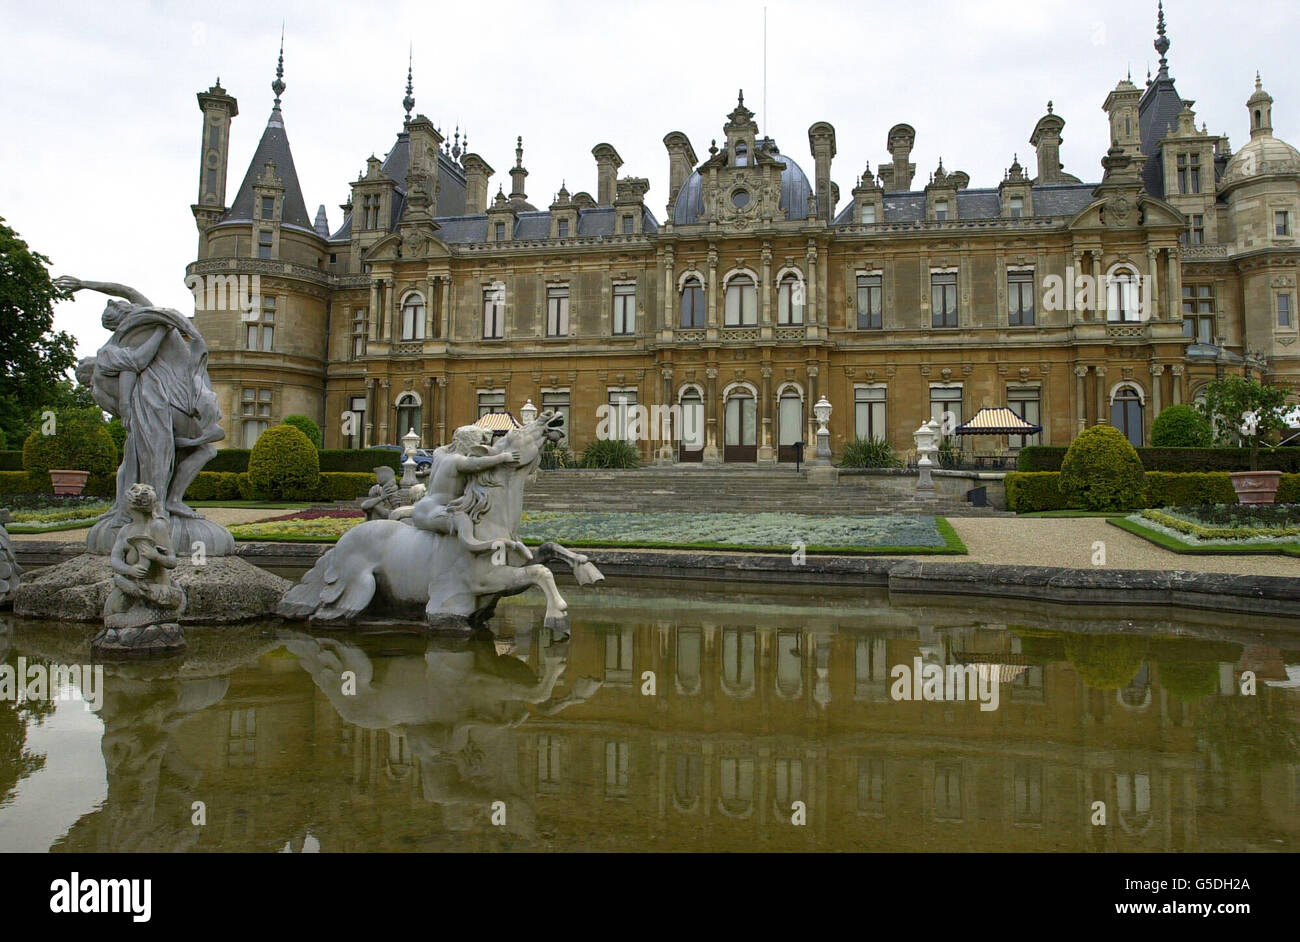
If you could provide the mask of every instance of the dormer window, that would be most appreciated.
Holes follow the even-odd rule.
[[[877,223],[876,208],[874,204],[866,204],[861,207],[860,223],[866,225],[871,225]]]
[[[506,227],[504,222],[496,222],[494,228],[494,240],[497,242],[504,242],[506,239]]]
[[[567,238],[569,235],[569,220],[565,219],[561,219],[557,221],[557,238]]]
[[[739,167],[748,165],[748,147],[744,141],[737,141],[735,148],[735,158],[734,165]]]
[[[621,234],[633,234],[634,230],[634,217],[630,214],[623,214],[621,221]]]
[[[261,217],[265,220],[272,220],[274,216],[275,198],[268,196],[264,196],[261,201]]]
[[[934,207],[934,212],[936,221],[947,221],[949,205],[947,200],[937,200]]]
[[[1024,201],[1022,197],[1011,197],[1009,201],[1009,215],[1013,218],[1022,218],[1024,206]]]

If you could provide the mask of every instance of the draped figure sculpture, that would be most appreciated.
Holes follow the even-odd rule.
[[[78,380],[89,386],[98,405],[120,419],[127,432],[117,476],[117,497],[114,507],[93,526],[87,540],[88,553],[109,555],[119,530],[131,520],[126,503],[129,487],[140,482],[154,488],[168,521],[174,550],[189,555],[199,543],[207,556],[230,555],[234,550],[233,539],[225,529],[208,521],[183,502],[184,493],[216,450],[214,443],[224,438],[220,409],[207,372],[208,348],[196,328],[179,311],[154,306],[143,294],[125,285],[62,276],[54,283],[69,291],[89,289],[113,296],[103,311],[102,324],[112,335],[94,357],[82,359],[77,368]]]

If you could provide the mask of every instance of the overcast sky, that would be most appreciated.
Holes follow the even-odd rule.
[[[1050,98],[1066,123],[1061,157],[1067,172],[1095,182],[1108,141],[1102,101],[1130,68],[1139,87],[1154,64],[1155,3],[1062,0],[878,3],[769,1],[765,109],[762,2],[543,2],[330,4],[313,2],[73,3],[0,1],[0,214],[61,273],[131,284],[159,304],[194,311],[182,279],[198,243],[190,206],[197,198],[201,116],[194,94],[220,79],[241,109],[233,123],[227,201],[235,194],[269,114],[281,20],[286,23],[284,120],[309,213],[324,203],[332,230],[341,222],[341,204],[369,154],[385,155],[401,125],[408,49],[413,43],[416,108],[450,136],[456,125],[468,130],[470,146],[497,170],[490,189],[509,184],[516,135],[523,135],[530,202],[545,208],[563,179],[571,191],[596,191],[593,145],[609,141],[625,160],[620,174],[649,177],[647,204],[662,221],[667,194],[666,132],[685,131],[702,160],[742,88],[763,129],[811,175],[807,128],[826,119],[838,132],[833,174],[844,202],[867,160],[874,171],[886,156],[885,133],[899,121],[916,127],[917,187],[938,164],[969,173],[972,187],[996,186],[1015,153],[1034,172],[1028,137]],[[1166,5],[1171,72],[1201,121],[1239,148],[1248,138],[1245,105],[1257,68],[1273,98],[1276,136],[1300,145],[1300,81],[1294,63],[1300,5],[1282,0],[1242,6],[1174,0]],[[98,322],[103,298],[85,295],[56,309],[56,325],[78,336],[81,355],[91,355],[107,337]]]

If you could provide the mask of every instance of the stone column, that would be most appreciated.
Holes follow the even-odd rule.
[[[707,316],[708,336],[710,340],[716,339],[719,325],[718,306],[718,296],[719,290],[717,269],[718,265],[718,255],[716,249],[711,246],[708,252],[708,276],[706,288],[707,294]]]
[[[390,380],[385,376],[379,380],[379,396],[380,400],[377,418],[379,422],[379,434],[382,440],[378,443],[384,444],[389,443],[389,418],[391,410],[390,395]]]
[[[390,278],[385,280],[384,301],[384,328],[383,339],[392,341],[394,333],[395,299],[395,280]]]
[[[815,448],[817,423],[813,415],[813,406],[820,398],[818,382],[819,368],[815,362],[809,362],[806,367],[807,385],[807,394],[804,411],[804,416],[806,429],[804,437],[805,445],[804,452],[806,457],[811,455]]]
[[[1075,280],[1083,271],[1082,253],[1075,250],[1072,254],[1072,267],[1068,270],[1064,288],[1065,294],[1064,301],[1071,315],[1067,322],[1075,323],[1086,320],[1086,312],[1080,311],[1075,308]]]
[[[1109,317],[1107,303],[1107,287],[1103,280],[1101,258],[1101,252],[1094,249],[1091,254],[1092,262],[1093,288],[1093,301],[1095,320],[1103,324],[1107,322]]]
[[[424,339],[430,339],[435,336],[434,313],[437,288],[437,280],[431,275],[427,280],[425,315]]]
[[[440,337],[445,340],[450,339],[451,293],[451,279],[445,276],[440,279],[441,283],[442,299],[440,314],[441,325],[440,330]]]
[[[678,324],[674,318],[675,276],[675,253],[670,245],[665,250],[663,257],[663,287],[664,295],[662,307],[662,318],[661,331],[672,331]]]
[[[818,336],[817,327],[822,321],[818,304],[818,290],[817,249],[815,244],[810,239],[806,254],[807,273],[806,286],[806,305],[805,309],[806,335],[810,339]]]
[[[1171,247],[1167,252],[1170,287],[1168,295],[1170,307],[1170,320],[1181,320],[1181,299],[1182,293],[1181,270],[1181,262],[1179,256],[1179,250]]]
[[[1171,366],[1172,382],[1172,400],[1174,404],[1182,404],[1183,398],[1183,386],[1184,366],[1181,364],[1175,364]]]
[[[447,405],[449,381],[445,375],[437,377],[438,395],[438,444],[445,444],[448,440]]]
[[[706,438],[703,457],[704,463],[718,463],[721,459],[718,436],[719,428],[719,422],[722,412],[723,404],[718,401],[717,367],[709,366],[706,370]]]
[[[1145,423],[1148,429],[1162,410],[1162,378],[1165,367],[1161,364],[1152,364],[1150,368],[1151,376],[1151,388],[1150,392],[1151,408],[1150,422]]]
[[[763,242],[761,254],[760,285],[760,301],[759,322],[761,329],[761,335],[766,338],[771,336],[771,329],[774,319],[772,312],[772,252],[770,242]]]
[[[670,434],[667,440],[662,443],[657,453],[656,464],[669,465],[673,464],[675,455],[674,441],[681,437],[680,420],[674,422],[670,420]],[[673,404],[673,368],[671,364],[661,366],[661,404],[668,411],[667,415],[672,416],[671,408]],[[661,431],[661,427],[655,431]]]
[[[1151,287],[1151,310],[1146,313],[1149,320],[1158,321],[1162,319],[1161,314],[1158,269],[1158,250],[1150,246],[1147,251],[1148,263],[1148,276]]]
[[[1074,367],[1075,385],[1074,409],[1075,413],[1075,437],[1086,428],[1087,405],[1086,394],[1086,382],[1088,371],[1088,366],[1078,365]]]
[[[422,427],[421,431],[423,442],[423,447],[430,448],[442,444],[434,439],[434,412],[436,400],[436,380],[431,374],[425,377],[425,389],[424,402],[422,410]]]
[[[381,315],[381,303],[382,293],[380,280],[374,280],[370,286],[370,296],[368,316],[368,337],[370,341],[376,341],[379,336],[379,322]]]
[[[1105,381],[1106,367],[1099,365],[1094,367],[1096,375],[1096,401],[1097,411],[1095,424],[1109,424],[1109,405]]]
[[[756,461],[760,463],[776,463],[777,455],[772,436],[774,405],[772,383],[772,366],[764,362],[761,366],[761,382],[759,408],[760,435]]]
[[[366,416],[367,420],[363,433],[362,447],[367,447],[373,444],[376,424],[376,410],[378,406],[379,396],[377,379],[368,380],[366,387],[367,403]]]

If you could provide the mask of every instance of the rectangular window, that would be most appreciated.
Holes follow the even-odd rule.
[[[634,432],[638,433],[642,430],[634,428],[638,398],[637,388],[610,388],[608,392],[608,428],[607,435],[610,440],[629,441],[635,440]]]
[[[1278,322],[1278,327],[1291,327],[1293,323],[1292,318],[1292,306],[1290,294],[1279,294],[1277,298]]]
[[[882,304],[882,275],[878,273],[857,275],[857,329],[862,330],[881,330],[883,325]]]
[[[539,790],[547,790],[558,785],[561,779],[560,767],[561,753],[561,739],[547,734],[537,736],[537,784]]]
[[[963,422],[963,388],[959,385],[946,387],[933,386],[930,390],[930,417],[938,422],[949,436],[953,430]]]
[[[258,253],[258,257],[264,259],[270,259],[272,256],[273,240],[273,234],[271,231],[259,230]]]
[[[1178,154],[1176,158],[1177,184],[1179,194],[1189,194],[1187,158],[1187,154]]]
[[[604,634],[605,644],[605,657],[604,680],[610,684],[629,684],[633,681],[634,661],[634,633],[631,627],[626,626],[609,630]]]
[[[364,357],[366,353],[367,335],[366,310],[362,309],[354,309],[352,320],[352,354],[354,359]]]
[[[1039,388],[1025,388],[1009,388],[1007,394],[1008,408],[1031,425],[1041,425],[1041,412],[1040,407],[1041,397]],[[1008,442],[1011,448],[1020,448],[1030,445],[1041,445],[1041,432],[1031,435],[1008,435]]]
[[[1197,343],[1212,344],[1214,340],[1215,328],[1213,285],[1184,284],[1182,288],[1182,309],[1183,331],[1185,337]]]
[[[931,278],[932,286],[931,308],[932,314],[932,326],[938,328],[958,327],[957,272],[953,272],[932,272]]]
[[[245,340],[245,349],[270,353],[273,347],[275,312],[275,296],[263,296],[257,305],[244,314],[246,335]]]
[[[478,418],[488,414],[505,412],[505,392],[502,388],[493,390],[479,390],[477,397]]]
[[[633,234],[634,230],[634,217],[630,214],[623,214],[621,222],[621,230],[622,234]]]
[[[561,428],[564,437],[561,441],[566,444],[569,436],[570,418],[570,392],[566,390],[549,391],[543,390],[541,394],[541,405],[542,411],[551,411],[562,417],[563,421]]]
[[[1190,177],[1191,193],[1198,194],[1201,192],[1201,187],[1200,154],[1192,154],[1190,157]]]
[[[275,201],[274,197],[262,197],[261,206],[262,204],[261,218],[265,220],[272,220],[274,217],[274,211]]]
[[[569,332],[569,289],[566,285],[550,287],[547,291],[548,306],[547,327],[547,337],[566,337]]]
[[[1023,197],[1016,196],[1009,199],[1009,215],[1013,218],[1020,218],[1023,216],[1024,202]]]
[[[351,415],[345,415],[343,425],[345,447],[349,449],[364,448],[365,427],[367,408],[367,401],[365,396],[350,398],[348,411]]]
[[[865,225],[875,224],[877,221],[876,208],[874,204],[864,204],[861,208],[861,213],[860,222]]]
[[[1289,211],[1274,211],[1275,236],[1290,236]]]
[[[947,200],[937,200],[934,206],[934,217],[936,221],[947,221],[949,205]]]
[[[243,388],[241,392],[241,415],[243,422],[244,448],[252,448],[260,435],[269,425],[272,409],[272,393],[270,389],[260,388]]]
[[[607,797],[625,797],[628,791],[630,752],[630,742],[626,741],[606,742],[606,762],[605,793]]]
[[[484,290],[483,297],[483,339],[501,339],[504,335],[504,302],[505,290],[503,285],[495,285]]]
[[[684,283],[681,293],[680,324],[682,328],[701,328],[705,326],[707,310],[702,285],[697,278],[692,277]]]
[[[1034,270],[1014,270],[1007,273],[1008,320],[1009,326],[1033,326],[1035,322]]]
[[[1204,217],[1200,214],[1189,214],[1188,236],[1189,234],[1188,243],[1192,245],[1199,245],[1204,244]]]
[[[566,238],[569,236],[570,224],[568,219],[561,219],[557,221],[557,238]]]
[[[494,240],[497,242],[504,242],[506,238],[506,226],[504,222],[497,222],[494,226]]]
[[[886,414],[886,389],[882,387],[860,387],[855,387],[855,437],[863,440],[887,439]]]
[[[636,284],[615,284],[613,288],[613,334],[618,335],[627,335],[635,333]]]

